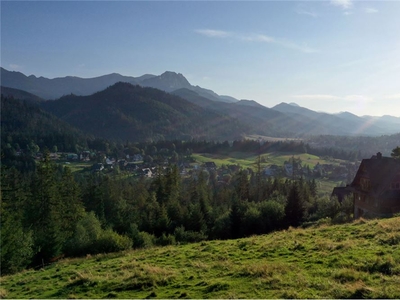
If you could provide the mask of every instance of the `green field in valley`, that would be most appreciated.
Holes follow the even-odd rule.
[[[292,229],[261,236],[255,236],[238,240],[212,241],[183,245],[161,247],[104,255],[90,256],[83,258],[65,259],[38,270],[29,270],[13,275],[1,277],[0,297],[5,298],[201,298],[400,298],[400,217],[395,218],[367,221],[362,219],[349,224],[339,225],[322,224],[318,226],[302,229]]]
[[[202,153],[196,153],[192,155],[197,162],[202,163],[209,161],[214,161],[219,168],[223,165],[234,164],[238,164],[242,166],[247,168],[247,167],[255,169],[258,155],[253,153],[234,152],[227,155],[216,154]],[[270,153],[261,154],[261,158],[264,158],[265,162],[262,162],[262,166],[266,166],[274,164],[282,166],[285,161],[289,161],[292,157],[301,159],[303,166],[309,165],[312,169],[317,163],[322,164],[329,164],[338,165],[344,161],[337,159],[324,159],[317,156],[305,153],[277,152]]]
[[[274,165],[283,166],[285,161],[289,161],[292,157],[301,159],[303,167],[308,165],[312,170],[317,163],[322,164],[327,164],[338,165],[345,161],[337,159],[326,159],[313,155],[305,153],[277,152],[270,153],[266,153],[261,155],[263,159],[261,166],[264,168],[270,165]],[[252,153],[234,152],[228,155],[201,153],[192,154],[197,163],[202,164],[209,161],[214,161],[218,168],[224,165],[231,165],[229,164],[239,165],[243,168],[250,168],[256,171],[256,162],[258,158],[257,154]],[[327,178],[319,178],[316,180],[320,195],[321,194],[331,194],[333,188],[340,185],[341,181],[339,180],[331,180]]]

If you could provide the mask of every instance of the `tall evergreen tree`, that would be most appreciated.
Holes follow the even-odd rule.
[[[40,263],[60,254],[66,237],[63,231],[63,220],[62,216],[63,212],[63,204],[60,196],[58,190],[55,164],[50,160],[48,152],[46,153],[43,160],[38,164],[37,171],[31,183],[31,191],[32,195],[28,207],[28,212],[27,216],[34,232],[34,243],[36,254],[34,263]]]
[[[63,219],[62,230],[64,231],[68,238],[72,235],[75,230],[75,227],[78,222],[84,216],[85,210],[81,198],[81,191],[79,186],[74,179],[70,168],[65,167],[62,174],[61,181],[59,185],[58,191],[61,202],[61,207],[63,214]]]
[[[33,253],[32,245],[33,247],[32,231],[24,228],[24,204],[27,199],[27,192],[21,179],[21,174],[14,169],[9,170],[1,169],[1,201],[0,205],[1,225],[0,229],[1,233],[0,244],[0,259],[1,273],[6,274],[20,271],[30,263]]]
[[[304,214],[304,202],[297,183],[293,183],[290,189],[285,209],[285,215],[286,225],[289,226],[299,226],[303,220]]]

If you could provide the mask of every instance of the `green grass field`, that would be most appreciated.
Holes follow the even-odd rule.
[[[213,298],[400,298],[400,217],[396,218],[366,221],[362,219],[350,224],[329,226],[325,225],[303,229],[291,229],[266,235],[235,240],[202,242],[193,244],[162,247],[75,259],[65,259],[39,270],[29,270],[18,274],[1,277],[0,297],[5,298]]]
[[[88,168],[90,169],[93,165],[95,163],[91,162],[69,162],[67,163],[63,162],[61,164],[70,168],[73,173],[77,172],[81,172],[86,169]]]
[[[270,153],[266,153],[261,155],[265,160],[261,165],[266,166],[274,164],[282,166],[285,161],[289,161],[293,157],[301,159],[304,166],[309,165],[312,169],[317,163],[324,164],[329,164],[338,165],[344,161],[337,159],[323,159],[317,156],[305,153],[299,154],[300,153],[282,152],[274,152]],[[225,165],[232,164],[238,164],[244,167],[249,167],[255,169],[256,165],[255,163],[258,157],[257,154],[252,153],[234,152],[229,154],[229,156],[225,155],[218,154],[198,153],[192,155],[197,162],[202,163],[209,161],[214,161],[218,167],[222,166],[224,163]]]
[[[239,152],[229,153],[229,156],[217,154],[197,153],[192,155],[198,164],[202,164],[208,161],[213,161],[219,167],[230,164],[239,165],[244,168],[251,168],[256,171],[256,162],[258,158],[257,154]],[[285,161],[289,161],[289,159],[293,157],[302,159],[302,165],[304,166],[308,165],[312,169],[317,163],[322,164],[329,164],[338,165],[344,160],[334,159],[324,159],[314,155],[303,153],[304,154],[279,152],[273,152],[271,153],[267,153],[262,155],[265,161],[261,163],[262,167],[275,164],[279,166],[283,166]],[[334,187],[338,186],[342,182],[339,180],[330,180],[326,178],[319,178],[317,182],[320,194],[331,194]]]

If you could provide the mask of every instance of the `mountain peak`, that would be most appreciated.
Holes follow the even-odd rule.
[[[263,107],[262,105],[257,102],[253,100],[241,99],[242,100],[238,100],[240,101],[233,103],[237,105],[242,105],[256,107]]]
[[[152,87],[169,92],[170,92],[177,89],[184,88],[189,88],[192,86],[191,85],[185,77],[180,73],[178,73],[170,71],[166,71],[160,75],[141,81],[141,85],[145,86]]]
[[[184,76],[180,73],[179,73],[172,71],[166,71],[160,75],[161,77],[170,76],[182,76],[182,77]]]

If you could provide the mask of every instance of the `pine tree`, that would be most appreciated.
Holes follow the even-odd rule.
[[[393,149],[391,155],[393,158],[400,159],[400,146],[397,146],[397,147]]]
[[[29,223],[31,224],[34,234],[34,243],[36,254],[35,259],[35,263],[40,263],[60,254],[65,240],[62,223],[63,204],[58,192],[55,164],[50,161],[48,152],[46,153],[42,162],[39,163],[36,173],[31,184],[31,190],[32,196],[29,202],[27,215]]]
[[[250,185],[249,182],[247,174],[245,171],[241,170],[237,175],[235,182],[235,189],[238,196],[240,200],[244,201],[245,200],[249,200]]]
[[[285,209],[285,215],[286,225],[289,226],[299,226],[303,220],[304,214],[304,202],[301,196],[297,183],[293,183],[288,195],[287,202]]]
[[[232,203],[230,213],[231,235],[233,238],[237,238],[241,237],[242,233],[242,229],[243,217],[242,209],[240,201],[235,195],[233,199],[232,198]]]
[[[75,181],[71,172],[70,168],[64,167],[61,179],[61,183],[58,190],[61,202],[61,207],[63,216],[62,225],[62,230],[66,236],[66,239],[70,237],[75,232],[75,227],[78,222],[85,214],[84,206],[81,200],[81,191],[79,186]]]
[[[33,253],[32,245],[33,247],[32,231],[24,228],[24,205],[27,200],[27,192],[21,179],[21,174],[14,169],[9,170],[1,169],[1,203],[0,211],[1,231],[0,258],[1,274],[15,273],[25,268],[30,263]]]

